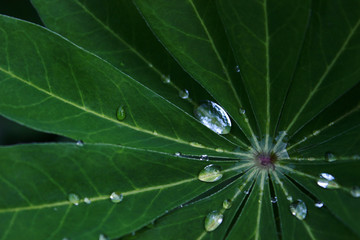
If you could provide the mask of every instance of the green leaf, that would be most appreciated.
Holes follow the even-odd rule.
[[[5,57],[0,59],[0,92],[2,96],[0,103],[0,110],[5,116],[37,129],[60,134],[87,142],[113,143],[174,153],[178,151],[182,152],[202,154],[205,149],[209,149],[211,153],[216,154],[215,148],[222,147],[231,151],[236,147],[210,131],[193,120],[193,118],[158,95],[104,61],[72,44],[59,36],[38,26],[14,19],[2,16],[0,20],[1,28],[0,32],[1,50]],[[126,115],[125,120],[119,121],[116,117],[116,112],[120,105],[124,107]],[[191,149],[190,145],[198,147]]]
[[[73,239],[98,239],[99,234],[105,234],[112,238],[129,233],[149,223],[153,220],[214,186],[214,183],[207,183],[199,181],[197,177],[199,172],[207,163],[198,160],[190,159],[140,150],[109,145],[94,144],[87,144],[80,146],[73,144],[49,144],[47,145],[28,145],[0,148],[0,178],[1,186],[0,213],[1,217],[0,230],[2,239],[21,239],[25,236],[29,239],[61,239],[65,237]],[[233,167],[233,163],[216,163],[222,166],[224,176],[221,182],[235,175],[240,171],[242,167]],[[122,201],[114,204],[109,197],[112,192],[119,192],[123,197]],[[79,197],[78,205],[70,203],[68,199],[71,192]]]

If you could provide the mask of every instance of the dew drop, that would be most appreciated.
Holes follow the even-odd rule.
[[[80,199],[78,195],[73,193],[70,193],[68,196],[68,200],[73,204],[77,206],[78,204],[79,206]]]
[[[205,230],[209,232],[213,231],[217,228],[219,227],[223,220],[223,214],[222,214],[218,211],[217,210],[210,212],[207,216],[206,215],[204,227],[205,225]]]
[[[215,151],[220,153],[224,152],[224,150],[220,148],[216,148]]]
[[[196,118],[204,125],[213,131],[218,134],[226,134],[230,132],[231,128],[231,121],[228,115],[224,109],[222,107],[215,103],[211,101],[207,101],[205,102],[194,109],[194,113]]]
[[[179,156],[177,157],[181,156],[181,153],[179,152],[177,152],[176,151],[175,156]]]
[[[221,172],[221,167],[213,164],[210,164],[203,168],[199,173],[198,178],[200,181],[207,182],[214,182],[222,178],[223,174]]]
[[[116,116],[119,121],[120,121],[124,120],[126,116],[124,106],[119,106],[118,110],[117,108]]]
[[[92,201],[88,198],[86,197],[85,196],[84,201],[86,204],[90,204],[91,202]]]
[[[244,193],[244,194],[248,195],[250,191],[249,190],[245,190]]]
[[[312,134],[314,135],[312,136],[317,136],[320,132],[320,130],[316,130],[315,131],[314,130]]]
[[[321,201],[319,201],[315,203],[314,206],[318,208],[322,208],[324,205],[325,204]]]
[[[170,76],[161,75],[163,76],[161,77],[163,82],[163,83],[167,84],[171,83]]]
[[[292,202],[293,200],[292,196],[287,196],[287,200]]]
[[[331,122],[327,125],[330,126],[332,126],[336,123],[332,122]]]
[[[205,161],[209,161],[209,159],[208,155],[201,155],[200,160]]]
[[[76,145],[82,147],[84,144],[82,140],[78,140],[76,143]]]
[[[321,172],[320,177],[317,181],[317,183],[320,187],[330,189],[335,189],[339,188],[339,185],[334,181],[335,179],[331,174],[327,173],[322,173]]]
[[[111,192],[110,198],[113,203],[118,203],[122,201],[123,199],[123,194],[122,194],[119,192],[113,192],[112,194]]]
[[[246,113],[245,109],[241,108],[239,108],[239,113],[243,115]]]
[[[202,148],[204,146],[199,143],[195,142],[194,142],[190,142],[189,144],[194,147]]]
[[[223,208],[226,209],[230,209],[232,205],[232,201],[229,199],[227,199],[223,201]]]
[[[179,93],[179,97],[183,99],[188,99],[189,97],[189,91],[186,89],[182,90],[180,90]]]
[[[326,154],[325,152],[325,157],[326,161],[331,162],[333,162],[337,160],[336,156],[332,153],[331,152],[327,152]]]
[[[151,68],[153,68],[153,64],[149,63],[148,66]]]
[[[352,187],[352,188],[350,192],[353,197],[358,198],[360,197],[360,187],[359,186],[356,186]]]
[[[271,203],[276,203],[278,200],[276,196],[271,198]]]
[[[237,64],[235,67],[235,71],[239,73],[240,72],[240,68]]]
[[[307,209],[306,204],[301,200],[299,199],[290,204],[290,211],[292,214],[294,216],[300,220],[306,219],[305,218],[307,214]]]
[[[105,235],[104,234],[100,234],[99,236],[99,240],[109,240],[109,238]]]
[[[355,160],[360,160],[360,155],[357,154],[353,155],[352,159],[353,158]]]

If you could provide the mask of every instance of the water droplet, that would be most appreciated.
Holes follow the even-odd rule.
[[[163,76],[161,77],[163,82],[163,83],[168,84],[171,82],[170,77],[170,76],[161,75]]]
[[[245,190],[244,193],[244,194],[248,195],[250,191],[249,190]]]
[[[231,208],[232,204],[232,201],[229,199],[227,199],[223,201],[223,207],[224,209],[228,209]]]
[[[123,194],[122,194],[119,192],[113,192],[112,194],[111,192],[110,198],[113,203],[118,203],[122,201],[123,199]]]
[[[353,197],[359,198],[360,196],[360,187],[359,186],[356,186],[352,187],[352,188],[350,192]]]
[[[65,237],[63,238],[61,239],[63,240],[70,240],[70,239]]]
[[[336,156],[332,153],[328,152],[326,154],[325,152],[325,157],[326,161],[331,162],[333,162],[337,160]]]
[[[331,122],[327,125],[330,126],[331,126],[335,124],[334,122]]]
[[[205,230],[209,232],[214,230],[219,227],[223,220],[223,214],[222,214],[218,211],[216,210],[211,212],[206,216],[205,221]]]
[[[147,65],[151,68],[153,68],[153,65],[150,63]]]
[[[243,115],[246,113],[245,109],[241,108],[239,108],[239,113]]]
[[[120,121],[124,120],[126,116],[124,106],[119,106],[118,110],[117,108],[116,116],[119,121]]]
[[[222,175],[221,170],[220,166],[219,166],[211,164],[209,165],[208,165],[201,170],[198,176],[198,178],[200,181],[207,182],[214,182],[222,178],[223,174]]]
[[[79,140],[76,142],[77,147],[78,146],[80,146],[80,147],[84,145],[83,141]]]
[[[180,152],[176,152],[175,155],[176,156],[181,156],[181,153]]]
[[[78,204],[79,206],[80,199],[78,195],[73,193],[70,193],[68,196],[68,200],[73,204],[77,206]]]
[[[90,204],[91,202],[92,201],[88,198],[86,197],[85,196],[84,201],[86,204]]]
[[[231,121],[228,115],[224,109],[222,107],[215,103],[211,101],[207,101],[205,102],[194,109],[194,113],[196,118],[204,125],[213,131],[218,134],[226,134],[230,132],[231,128]]]
[[[314,205],[316,206],[314,207],[321,208],[324,206],[324,203],[320,201],[316,202]]]
[[[224,152],[224,150],[220,148],[216,148],[215,151],[220,153]]]
[[[189,144],[194,147],[202,148],[204,146],[199,143],[195,142],[194,142],[190,142]]]
[[[287,200],[292,202],[293,200],[292,196],[287,196]]]
[[[205,161],[209,161],[209,159],[208,155],[201,155],[200,160]]]
[[[319,134],[320,132],[320,130],[317,130],[312,133],[314,136],[315,136]]]
[[[353,158],[355,160],[360,160],[360,155],[357,154],[353,155],[352,159]]]
[[[187,89],[186,89],[179,91],[179,96],[183,99],[187,99],[189,97],[189,93]]]
[[[306,219],[305,218],[307,214],[307,209],[306,204],[301,200],[299,199],[294,202],[290,204],[290,211],[292,214],[293,215],[300,220]]]
[[[240,68],[237,64],[235,67],[235,71],[239,73],[240,72]]]
[[[336,179],[330,174],[326,173],[322,173],[321,172],[320,177],[317,181],[317,183],[320,187],[325,188],[331,189],[335,189],[339,188],[339,186],[334,180]]]
[[[54,207],[56,208],[53,208],[54,211],[58,211],[58,208]]]
[[[277,201],[277,197],[275,196],[276,197],[272,197],[271,200],[272,203],[276,203]]]
[[[105,235],[104,234],[100,234],[99,236],[99,240],[109,240],[109,238]]]

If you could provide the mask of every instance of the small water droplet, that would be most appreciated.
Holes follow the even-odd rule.
[[[245,190],[244,193],[244,194],[248,195],[250,191],[249,190]]]
[[[287,196],[287,200],[292,202],[293,200],[292,196]]]
[[[214,182],[222,178],[223,174],[221,172],[221,167],[213,164],[210,164],[203,168],[199,173],[198,178],[200,181],[207,182]]]
[[[240,72],[240,68],[237,64],[235,67],[235,71],[239,73]]]
[[[56,208],[53,208],[54,211],[58,211],[58,208],[54,207]]]
[[[61,239],[63,240],[70,240],[70,239],[65,237],[63,238]]]
[[[306,219],[305,218],[307,214],[307,209],[306,204],[301,200],[299,199],[294,202],[290,204],[290,211],[292,214],[293,215],[300,220]]]
[[[148,66],[151,68],[153,68],[153,64],[149,63]]]
[[[161,77],[163,82],[163,83],[168,84],[171,82],[170,76],[161,75],[163,76]]]
[[[336,156],[332,153],[331,152],[327,152],[326,154],[325,152],[325,157],[326,161],[331,162],[333,162],[337,160]]]
[[[220,148],[216,148],[215,151],[220,153],[224,152],[224,150]]]
[[[314,205],[316,206],[314,207],[321,208],[324,206],[324,203],[321,201],[316,202]]]
[[[360,155],[357,154],[353,155],[352,159],[353,158],[355,160],[360,160]]]
[[[276,197],[272,197],[271,200],[272,203],[276,203],[277,201],[277,197],[275,196]]]
[[[194,147],[202,148],[204,146],[199,143],[195,142],[194,142],[190,142],[189,144]]]
[[[180,90],[179,93],[180,98],[184,99],[188,99],[189,95],[189,93],[187,89],[183,89],[185,90]]]
[[[205,161],[209,161],[209,159],[208,155],[201,155],[200,160]]]
[[[315,132],[314,130],[312,134],[315,136],[319,134],[320,132],[320,130],[316,130]]]
[[[73,193],[70,193],[68,196],[68,200],[73,204],[77,206],[78,204],[79,206],[80,199],[78,195]]]
[[[327,173],[322,173],[321,172],[320,177],[317,181],[317,183],[320,187],[330,189],[335,189],[339,188],[339,185],[334,181],[335,179],[331,174]]]
[[[181,156],[181,153],[180,152],[176,152],[175,155],[176,156]]]
[[[210,212],[207,216],[206,215],[204,227],[205,225],[205,230],[209,232],[214,230],[219,227],[223,220],[223,214],[222,214],[218,211],[217,210]]]
[[[215,103],[211,101],[207,101],[205,102],[194,109],[194,113],[196,118],[204,125],[213,131],[218,134],[226,134],[230,132],[231,128],[231,121],[228,115],[224,109],[222,107]]]
[[[117,108],[116,116],[119,121],[121,121],[125,119],[126,115],[125,111],[124,106],[119,106],[118,110]]]
[[[331,126],[335,124],[334,122],[331,122],[327,125],[330,126]]]
[[[109,238],[105,235],[104,234],[100,234],[99,236],[99,240],[109,240]]]
[[[86,197],[85,196],[84,201],[86,204],[90,204],[91,202],[92,201],[88,198]]]
[[[232,201],[229,199],[227,199],[223,201],[223,208],[226,209],[230,209],[232,205]]]
[[[113,203],[118,203],[122,201],[123,199],[123,194],[122,194],[119,192],[113,192],[112,194],[111,192],[110,198]]]
[[[79,140],[76,142],[77,147],[78,146],[80,146],[80,147],[84,145],[83,141]]]
[[[356,186],[352,187],[352,188],[350,192],[353,197],[359,198],[360,196],[360,187],[359,186]]]
[[[239,108],[239,113],[243,115],[246,113],[246,110],[242,108]]]

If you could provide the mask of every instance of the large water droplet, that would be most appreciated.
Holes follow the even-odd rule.
[[[350,192],[353,197],[359,198],[360,196],[360,187],[359,186],[356,186],[352,187],[352,188]]]
[[[122,201],[123,199],[123,194],[122,194],[119,192],[113,192],[112,194],[111,192],[110,198],[113,203],[118,203]]]
[[[179,92],[179,96],[183,99],[187,99],[189,97],[189,93],[187,89],[183,89],[185,90],[180,90]]]
[[[205,161],[209,161],[209,159],[208,155],[201,155],[200,160]]]
[[[201,170],[198,176],[198,178],[200,181],[207,182],[214,182],[222,178],[221,167],[216,165],[211,164],[209,165],[208,165]]]
[[[226,134],[230,132],[231,128],[231,121],[228,115],[224,109],[222,107],[215,103],[211,101],[206,101],[206,102],[200,105],[194,109],[194,113],[196,118],[204,125],[210,129],[218,134]]]
[[[78,195],[73,193],[70,193],[68,196],[68,200],[73,204],[77,206],[78,204],[79,206],[80,199]]]
[[[223,220],[223,214],[222,214],[218,211],[216,210],[211,212],[206,216],[205,221],[205,230],[209,232],[214,230],[219,227]]]
[[[290,211],[292,214],[293,215],[300,220],[306,219],[305,218],[307,214],[307,209],[306,204],[301,200],[299,199],[294,202],[290,204]]]
[[[326,154],[325,152],[325,157],[326,161],[331,162],[333,162],[337,160],[336,156],[332,153],[331,152],[327,152]]]
[[[100,234],[99,236],[99,240],[109,240],[109,238],[104,234]]]
[[[119,121],[121,121],[125,119],[126,115],[125,111],[124,106],[119,106],[118,110],[117,108],[116,116]]]
[[[321,201],[316,202],[314,205],[316,206],[314,207],[321,208],[324,206],[324,203]]]
[[[322,173],[321,172],[320,177],[317,181],[317,183],[320,187],[330,189],[335,189],[339,188],[339,185],[334,181],[335,179],[331,174],[327,173]]]
[[[229,199],[227,199],[223,201],[223,207],[224,209],[228,209],[231,208],[232,204],[232,201]]]

